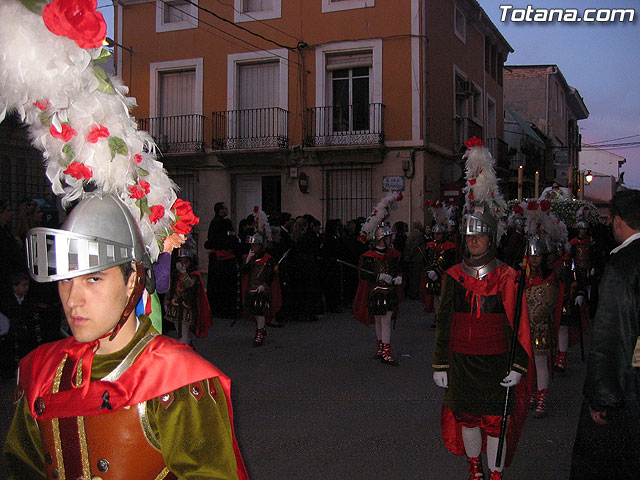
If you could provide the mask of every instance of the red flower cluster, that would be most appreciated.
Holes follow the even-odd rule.
[[[34,104],[39,110],[43,111],[47,109],[50,105],[50,104],[49,100],[45,100],[44,102],[40,101],[36,101]]]
[[[145,195],[149,193],[150,189],[150,184],[143,180],[139,180],[137,183],[129,187],[128,190],[130,193],[130,197],[138,200],[142,199]]]
[[[469,180],[469,184],[472,186],[476,184],[477,180],[474,178]]]
[[[108,129],[102,125],[93,125],[90,131],[86,138],[88,142],[92,143],[96,143],[101,138],[109,138],[110,134]]]
[[[538,204],[536,201],[529,201],[527,207],[528,210],[537,210],[539,205]]]
[[[53,124],[50,128],[50,134],[55,138],[60,139],[67,143],[73,136],[77,134],[75,130],[67,124],[62,124],[62,132],[59,132]]]
[[[255,207],[254,205],[253,211],[254,213],[258,213],[259,209],[259,207],[257,204]]]
[[[173,226],[174,232],[187,235],[191,230],[191,226],[195,225],[201,220],[194,215],[190,202],[177,198],[171,209],[174,213],[176,218],[175,224]]]
[[[87,49],[100,47],[106,35],[107,26],[102,14],[96,11],[97,0],[54,0],[45,6],[43,13],[43,19],[46,26],[52,33],[69,38],[75,42],[80,48]]]
[[[403,199],[403,195],[402,191],[399,191],[397,197],[397,201],[401,201]]]
[[[141,163],[143,159],[143,157],[139,154],[134,154],[133,157],[136,161],[137,163]]]
[[[524,212],[523,208],[519,205],[515,205],[513,209],[513,212],[516,214],[523,214]]]
[[[548,200],[543,200],[540,202],[540,206],[542,211],[546,211],[550,210],[551,206],[551,202]]]
[[[74,178],[78,179],[82,179],[89,180],[92,178],[93,174],[91,169],[83,164],[78,162],[73,161],[63,173],[69,175]]]
[[[149,216],[149,220],[154,224],[164,216],[165,210],[163,206],[161,205],[155,205],[151,207],[151,213]]]
[[[478,138],[475,136],[473,136],[465,142],[465,146],[468,148],[477,147],[482,147],[483,145],[482,141]]]

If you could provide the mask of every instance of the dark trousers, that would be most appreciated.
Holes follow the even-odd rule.
[[[582,407],[575,442],[573,447],[570,480],[637,480],[640,476],[640,415],[638,411],[608,412],[609,423],[605,425],[596,424],[590,416],[588,403],[584,401]]]
[[[236,318],[239,312],[240,290],[240,283],[238,266],[235,258],[224,260],[217,260],[215,254],[209,254],[209,269],[207,283],[207,294],[213,316],[223,318]]]

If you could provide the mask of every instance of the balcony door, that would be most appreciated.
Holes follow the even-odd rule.
[[[195,69],[161,72],[159,76],[159,85],[160,89],[159,104],[160,117],[156,129],[159,135],[155,138],[159,144],[172,145],[191,142],[202,137],[201,127],[194,114],[196,110],[195,105],[196,75]]]
[[[239,64],[238,69],[238,111],[233,113],[236,118],[231,117],[234,136],[248,147],[267,146],[261,144],[262,141],[282,135],[286,136],[287,132],[278,113],[280,103],[279,92],[279,73],[280,67],[278,62],[263,62],[259,63]]]

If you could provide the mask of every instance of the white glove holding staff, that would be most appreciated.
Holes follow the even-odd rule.
[[[448,386],[448,376],[446,371],[437,371],[433,373],[433,379],[435,384],[439,387],[443,388],[447,388]]]
[[[500,384],[501,386],[506,387],[513,387],[517,385],[520,381],[522,377],[522,374],[513,370],[511,370],[508,375],[504,378]]]
[[[389,285],[391,285],[393,281],[393,277],[390,275],[386,273],[382,273],[378,274],[378,279],[383,282]]]
[[[436,272],[432,270],[431,270],[427,272],[427,275],[430,280],[435,281],[438,279],[438,276]]]
[[[398,286],[401,285],[403,280],[401,276],[397,276],[399,277],[394,277],[392,281],[393,281],[393,284]]]

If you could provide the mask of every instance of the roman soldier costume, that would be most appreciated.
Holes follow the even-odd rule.
[[[448,239],[448,224],[451,217],[455,211],[455,207],[446,205],[440,201],[435,202],[428,202],[434,217],[435,224],[431,230],[435,238],[427,244],[428,249],[426,254],[427,262],[421,278],[421,300],[425,307],[425,312],[437,312],[439,304],[442,276],[446,270],[456,263],[456,244]],[[435,328],[435,319],[432,325]]]
[[[353,305],[353,317],[366,325],[375,325],[377,340],[377,349],[373,359],[379,359],[383,364],[398,366],[397,362],[391,355],[390,339],[391,335],[391,321],[392,315],[397,314],[402,279],[400,267],[401,254],[390,246],[392,231],[388,224],[379,224],[383,220],[389,216],[389,210],[394,203],[402,198],[401,194],[392,193],[381,201],[362,227],[362,239],[371,234],[371,227],[377,225],[373,231],[374,242],[375,248],[361,255],[359,262],[359,282]]]
[[[445,389],[441,423],[443,439],[447,448],[454,454],[468,456],[469,480],[485,479],[480,455],[483,449],[487,452],[491,480],[500,479],[505,461],[509,466],[526,414],[529,395],[528,384],[519,380],[529,369],[531,353],[530,329],[527,319],[525,304],[518,323],[515,318],[517,296],[516,271],[495,258],[496,244],[503,228],[499,222],[507,206],[498,189],[491,155],[477,138],[467,141],[467,203],[461,229],[464,237],[482,235],[487,237],[489,247],[484,253],[472,256],[468,249],[462,262],[448,269],[443,278],[440,309],[437,316],[436,339],[433,358],[434,382]],[[515,395],[510,396],[508,408],[510,419],[506,433],[506,449],[502,450],[503,458],[498,461],[497,456],[506,387],[515,388]],[[514,363],[509,365],[511,345],[515,345]],[[484,188],[474,188],[475,183],[482,184]],[[517,340],[512,343],[514,334]]]

